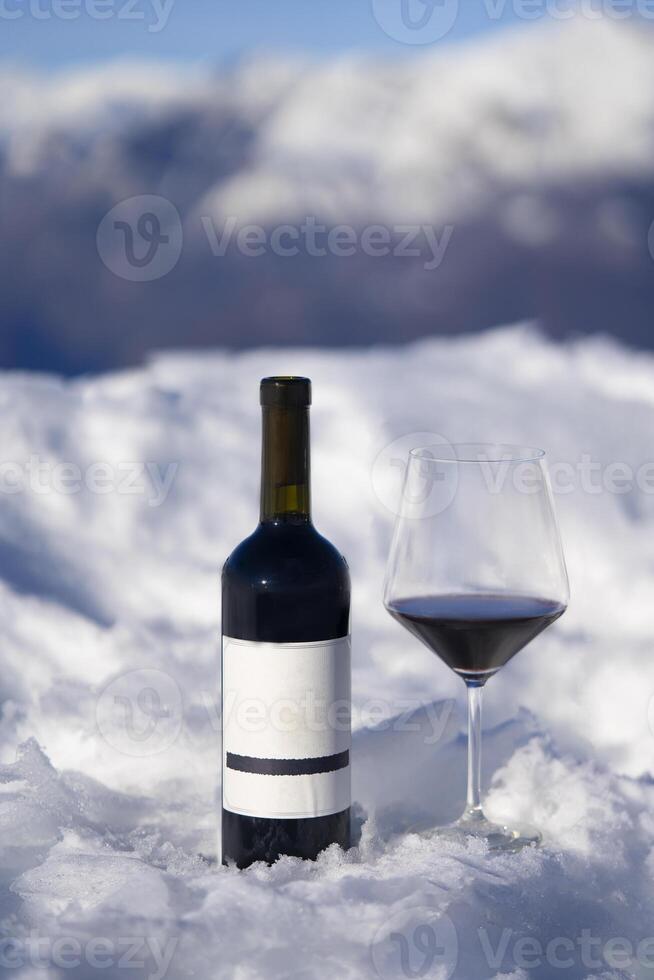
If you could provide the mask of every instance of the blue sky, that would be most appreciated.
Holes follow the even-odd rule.
[[[54,68],[74,63],[99,61],[120,57],[141,57],[219,63],[228,62],[253,49],[302,51],[327,55],[354,48],[383,53],[406,54],[416,50],[416,44],[401,43],[391,25],[390,36],[379,22],[396,16],[402,3],[414,5],[408,8],[416,18],[429,13],[441,15],[447,5],[457,5],[455,21],[445,37],[433,43],[441,44],[459,40],[518,21],[512,2],[500,3],[501,16],[488,17],[488,0],[0,0],[0,58],[43,68]]]

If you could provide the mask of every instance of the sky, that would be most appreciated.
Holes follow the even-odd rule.
[[[521,21],[519,0],[0,0],[0,59],[47,70],[73,64],[102,61],[118,57],[151,58],[191,62],[228,63],[253,50],[306,51],[317,57],[356,48],[371,52],[405,54],[428,45],[454,42]],[[541,16],[546,16],[547,0],[543,0]],[[438,24],[448,18],[446,33]]]

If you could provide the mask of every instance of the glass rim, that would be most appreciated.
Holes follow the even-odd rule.
[[[409,451],[409,459],[430,463],[468,463],[472,464],[491,463],[508,463],[539,462],[545,459],[546,451],[539,448],[506,443],[470,443],[443,443],[431,444],[415,447]],[[442,454],[449,449],[456,455],[447,456]],[[433,454],[428,456],[419,454],[428,452]],[[476,449],[477,455],[471,455]]]

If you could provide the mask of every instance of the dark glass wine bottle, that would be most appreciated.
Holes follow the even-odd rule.
[[[263,422],[260,526],[227,558],[222,575],[222,691],[223,757],[222,860],[242,868],[258,860],[273,863],[281,854],[313,859],[332,843],[349,847],[350,805],[350,582],[346,560],[312,525],[310,502],[309,406],[311,402],[311,382],[299,377],[264,378],[260,388]]]

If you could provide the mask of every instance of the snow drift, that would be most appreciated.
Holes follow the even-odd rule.
[[[557,347],[525,326],[463,339],[351,354],[313,350],[161,355],[139,370],[65,383],[53,376],[6,374],[0,378],[4,439],[0,470],[1,850],[2,969],[15,976],[118,976],[160,977],[401,977],[422,974],[456,978],[647,977],[651,971],[654,825],[651,605],[654,586],[654,470],[650,434],[654,421],[654,361],[601,339]],[[353,577],[354,798],[357,845],[348,855],[329,850],[313,865],[289,859],[240,874],[217,865],[219,566],[256,520],[259,444],[258,379],[272,372],[309,374],[313,379],[314,504],[317,525],[348,555]],[[494,678],[486,690],[484,778],[490,815],[534,822],[545,832],[541,850],[492,858],[482,848],[432,842],[420,833],[457,815],[465,790],[463,684],[394,622],[382,608],[380,595],[399,460],[409,444],[431,433],[456,441],[484,439],[543,445],[557,474],[557,502],[571,578],[572,604],[564,617]]]

